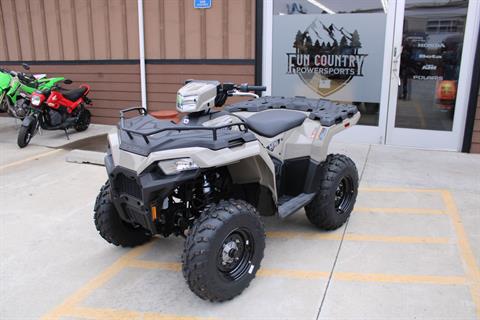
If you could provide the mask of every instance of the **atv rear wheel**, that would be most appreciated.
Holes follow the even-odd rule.
[[[229,300],[240,294],[248,286],[260,267],[265,245],[265,236],[264,227],[256,209],[248,203],[242,200],[232,200],[222,201],[217,205],[213,204],[206,208],[194,224],[187,237],[182,258],[183,265],[182,269],[184,277],[192,291],[202,299],[217,302]]]
[[[140,227],[135,228],[135,227],[128,224],[121,219],[113,204],[110,199],[110,184],[108,180],[101,188],[94,207],[94,220],[96,228],[104,239],[108,242],[117,246],[128,247],[134,247],[146,243],[151,239],[151,235],[146,232],[146,230]]]
[[[338,228],[346,222],[352,211],[355,203],[358,191],[358,173],[354,163],[349,157],[342,155],[337,154],[333,155],[329,155],[325,161],[324,165],[322,178],[318,192],[311,203],[305,207],[306,215],[310,222],[319,228],[327,230],[333,230]]]
[[[87,130],[89,126],[91,119],[91,114],[89,110],[85,109],[83,109],[80,113],[79,118],[77,122],[74,127],[74,128],[77,132],[81,132]]]

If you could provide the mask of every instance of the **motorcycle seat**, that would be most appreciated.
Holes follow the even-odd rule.
[[[304,121],[306,117],[304,113],[286,110],[280,110],[268,110],[259,112],[247,118],[246,122],[249,128],[250,129],[259,135],[271,138],[281,133],[301,125]]]
[[[75,101],[77,100],[84,95],[84,94],[88,89],[85,87],[81,87],[76,89],[66,91],[61,94],[67,99],[71,101]]]

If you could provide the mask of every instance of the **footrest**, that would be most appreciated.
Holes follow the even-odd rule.
[[[315,193],[303,193],[289,200],[282,204],[278,207],[278,214],[281,219],[285,219],[287,217],[291,215],[306,205],[311,202],[315,195]]]

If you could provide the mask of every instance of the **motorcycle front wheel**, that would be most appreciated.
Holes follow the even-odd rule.
[[[17,139],[17,143],[20,148],[23,148],[27,146],[31,140],[35,133],[36,125],[36,120],[32,119],[27,126],[22,125],[19,131],[18,137]]]

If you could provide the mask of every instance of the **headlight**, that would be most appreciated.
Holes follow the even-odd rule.
[[[31,104],[34,106],[39,106],[41,102],[41,100],[40,96],[32,96],[31,100]]]
[[[177,98],[177,107],[179,111],[186,112],[191,112],[196,110],[197,104],[198,96],[184,96],[178,93]]]
[[[191,158],[179,158],[181,159],[176,159],[161,161],[158,162],[158,165],[163,172],[167,175],[171,175],[184,171],[198,169],[198,165],[195,164]]]

